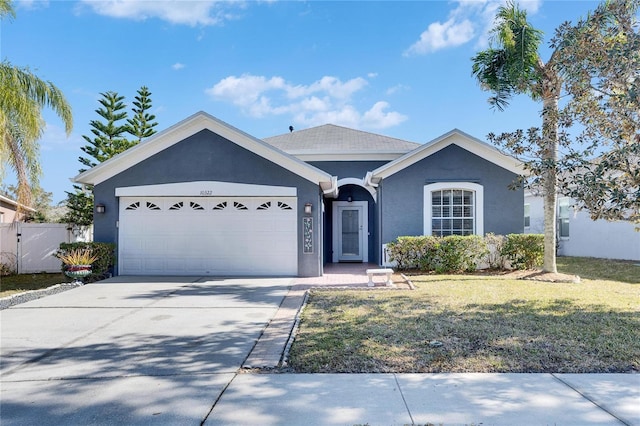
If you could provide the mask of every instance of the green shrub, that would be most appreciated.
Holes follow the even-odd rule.
[[[423,269],[424,259],[428,258],[428,254],[436,243],[434,237],[424,236],[399,236],[396,241],[388,244],[387,249],[390,255],[390,258],[396,262],[398,269],[406,270],[413,269]]]
[[[425,236],[404,236],[387,245],[391,260],[396,261],[397,269],[417,269],[428,272],[433,271],[439,273],[472,271],[476,269],[479,263],[487,255],[487,247],[481,236],[449,236],[445,237]]]
[[[501,252],[509,261],[512,267],[518,269],[532,269],[542,264],[544,253],[544,236],[541,234],[508,234]]]
[[[476,270],[480,261],[486,256],[487,247],[482,237],[476,235],[462,236],[453,235],[440,238],[438,242],[436,254],[438,261],[434,263],[434,268],[437,273],[448,273],[471,272]]]
[[[111,243],[89,242],[76,242],[74,243],[61,243],[60,247],[55,256],[60,258],[76,250],[88,250],[90,254],[98,258],[92,263],[92,273],[84,280],[90,282],[97,281],[105,278],[115,265],[115,244]]]

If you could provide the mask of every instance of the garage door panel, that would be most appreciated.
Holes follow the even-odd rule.
[[[141,259],[142,269],[141,273],[146,274],[154,275],[155,274],[164,274],[166,270],[165,265],[165,258],[144,257],[146,258]]]
[[[120,274],[233,275],[297,275],[297,200],[293,197],[260,197],[256,198],[212,197],[122,197],[120,207],[119,264]]]

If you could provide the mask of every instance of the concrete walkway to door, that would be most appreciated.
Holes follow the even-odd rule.
[[[368,277],[365,271],[370,268],[378,268],[376,264],[360,263],[331,263],[324,266],[324,273],[322,277],[295,278],[293,285],[283,302],[280,308],[265,330],[243,366],[248,369],[255,368],[274,368],[280,366],[286,356],[286,350],[301,307],[304,302],[306,291],[312,288],[360,288],[371,289],[368,285]],[[383,280],[379,277],[374,280],[377,288],[384,286]]]

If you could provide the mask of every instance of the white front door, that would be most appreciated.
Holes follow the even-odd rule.
[[[333,262],[368,262],[368,203],[364,201],[346,202],[338,201],[333,203]]]

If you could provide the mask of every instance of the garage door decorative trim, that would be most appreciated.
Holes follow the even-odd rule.
[[[195,197],[230,197],[293,197],[297,196],[297,188],[292,187],[246,184],[215,181],[197,181],[193,182],[175,183],[124,187],[115,188],[115,195],[118,197],[159,197],[182,196]]]

